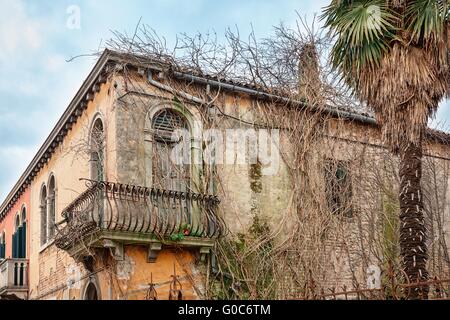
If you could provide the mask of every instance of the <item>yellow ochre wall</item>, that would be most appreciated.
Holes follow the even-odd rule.
[[[30,279],[30,299],[40,297],[65,283],[65,269],[75,262],[62,251],[58,250],[51,241],[46,245],[41,247],[40,240],[40,195],[43,184],[48,185],[49,178],[53,173],[56,183],[56,223],[62,220],[61,211],[69,204],[82,192],[86,189],[85,182],[78,179],[83,178],[90,178],[90,172],[89,159],[85,152],[84,144],[88,141],[89,131],[94,117],[98,115],[103,118],[115,119],[109,115],[113,112],[111,106],[114,98],[109,91],[111,83],[107,83],[102,86],[100,91],[88,105],[87,109],[78,120],[58,147],[48,163],[42,168],[32,183],[31,208]],[[113,150],[107,142],[106,163],[106,169],[107,175],[114,175],[115,170],[114,163],[108,159]],[[111,138],[114,131],[114,124],[111,120],[103,124],[108,135],[107,139]],[[41,298],[53,297],[51,293]]]
[[[89,104],[87,109],[74,125],[55,152],[50,160],[41,170],[32,183],[31,207],[30,254],[30,299],[83,299],[84,290],[89,282],[89,273],[81,263],[77,263],[64,251],[57,248],[52,241],[42,247],[40,243],[40,195],[43,184],[48,185],[49,177],[54,174],[56,182],[56,223],[62,220],[61,212],[86,188],[85,182],[78,179],[83,178],[90,178],[90,170],[89,157],[83,152],[93,120],[101,116],[107,137],[106,146],[106,180],[117,181],[115,105],[117,99],[122,93],[110,84],[117,84],[114,77],[102,86],[101,90]],[[125,254],[125,261],[116,261],[111,258],[95,261],[93,278],[99,286],[101,299],[145,299],[151,278],[156,285],[158,299],[169,299],[169,294],[171,277],[174,273],[174,266],[182,287],[183,299],[196,299],[204,289],[191,286],[193,282],[201,283],[198,278],[199,272],[192,265],[194,255],[187,250],[175,252],[164,248],[159,254],[156,263],[147,263],[148,247],[131,245],[124,248]],[[73,285],[68,282],[70,278],[79,279]]]
[[[141,185],[145,185],[146,179],[145,164],[143,140],[144,119],[148,106],[158,98],[148,98],[140,100],[144,105],[133,105],[121,106],[119,99],[125,95],[125,87],[122,77],[115,76],[102,86],[100,91],[89,104],[87,109],[69,132],[50,160],[39,173],[32,183],[30,219],[30,299],[81,299],[88,282],[88,273],[81,264],[77,263],[63,251],[58,249],[52,243],[42,248],[40,244],[40,191],[43,184],[47,182],[52,173],[56,179],[56,220],[61,221],[61,211],[86,189],[85,183],[78,178],[90,178],[89,158],[78,151],[81,142],[86,141],[92,123],[97,114],[101,115],[107,136],[106,149],[106,180]],[[200,299],[205,290],[203,276],[206,264],[196,263],[197,253],[184,249],[164,249],[159,253],[156,263],[147,263],[148,248],[144,246],[125,245],[125,261],[116,261],[110,257],[100,258],[95,262],[96,273],[92,276],[100,286],[100,299],[144,299],[152,276],[158,295],[158,299],[167,299],[169,294],[169,284],[175,268],[183,287],[183,299]],[[266,216],[272,225],[276,225],[281,217],[281,213],[289,204],[289,175],[285,163],[281,160],[278,175],[261,177],[262,191],[258,193],[252,191],[248,165],[219,166],[218,171],[222,181],[222,188],[219,192],[222,212],[229,228],[234,232],[242,231],[250,227],[252,214],[255,208]],[[379,136],[376,129],[360,124],[352,124],[347,121],[336,121],[335,125],[330,126],[330,134],[356,140],[367,138],[367,142],[379,144]],[[252,100],[247,98],[237,99],[232,95],[224,97],[224,112],[248,121],[254,120],[252,113]],[[341,150],[354,148],[349,143],[341,141],[334,144],[335,148],[327,151],[330,157],[340,158],[344,156]],[[173,95],[160,92],[142,81],[141,88],[152,94],[170,99]],[[433,144],[430,148],[434,153],[448,157],[449,147]],[[79,273],[82,277],[76,284],[69,286],[67,281],[72,275]],[[126,112],[131,112],[138,118],[136,122],[128,121]],[[450,228],[450,216],[445,218],[446,230]],[[129,128],[126,123],[138,123],[138,128]],[[224,128],[237,126],[232,123],[225,123]],[[136,129],[141,130],[140,136],[132,135]],[[197,111],[189,105],[189,110],[193,115]],[[130,155],[136,159],[127,159],[127,153],[135,151]],[[449,216],[450,207],[447,203],[445,210]]]

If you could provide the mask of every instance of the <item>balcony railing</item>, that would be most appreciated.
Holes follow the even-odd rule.
[[[14,258],[12,259],[5,259],[0,261],[0,295],[7,294],[14,294],[21,298],[26,298],[28,287],[28,259],[22,259]]]
[[[88,189],[70,204],[63,212],[65,227],[57,226],[58,232],[55,243],[57,247],[66,251],[88,236],[100,232],[108,232],[108,234],[135,234],[142,238],[151,238],[171,241],[179,241],[186,238],[193,239],[214,239],[222,235],[224,228],[223,220],[217,215],[219,200],[216,196],[204,195],[195,193],[164,190],[122,184],[110,182],[100,182],[87,180]]]

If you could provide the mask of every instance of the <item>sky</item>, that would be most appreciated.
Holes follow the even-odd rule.
[[[330,0],[234,0],[222,1],[200,0],[97,0],[93,1],[83,0],[0,0],[0,97],[0,204],[21,175],[76,93],[95,62],[93,57],[82,57],[66,62],[72,57],[99,51],[106,40],[112,37],[112,29],[132,34],[139,19],[172,42],[177,33],[184,32],[190,34],[214,30],[220,35],[229,27],[237,26],[242,34],[248,34],[252,25],[257,37],[264,37],[270,34],[273,26],[282,22],[293,26],[297,17],[297,13],[311,21]],[[450,101],[445,101],[431,125],[446,130],[450,125]]]

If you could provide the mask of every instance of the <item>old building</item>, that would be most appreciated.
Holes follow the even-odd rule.
[[[247,292],[242,297],[265,297],[290,298],[300,294],[301,282],[308,278],[308,271],[325,286],[356,282],[366,284],[368,268],[381,268],[395,252],[395,228],[392,217],[395,213],[396,161],[381,145],[378,128],[370,114],[334,107],[315,109],[284,102],[282,98],[244,85],[174,70],[160,62],[105,50],[78,92],[30,164],[0,208],[0,258],[0,292],[30,299],[197,299],[228,296],[223,291]],[[430,228],[431,274],[445,274],[449,272],[448,247],[450,220],[450,175],[450,136],[430,130],[425,158],[427,174],[424,182]],[[276,289],[268,295],[257,295],[258,282],[268,274],[276,283]],[[254,274],[233,270],[235,263],[245,267],[247,259],[256,259],[260,268]],[[256,277],[254,290],[232,275]],[[225,284],[210,275],[225,274],[232,280]],[[254,243],[265,243],[264,251]]]
[[[28,269],[29,247],[30,242],[29,238],[30,234],[28,220],[29,222],[30,196],[30,186],[18,189],[20,190],[14,197],[15,200],[7,206],[1,216],[0,229],[0,297],[13,295],[25,300],[28,296]]]

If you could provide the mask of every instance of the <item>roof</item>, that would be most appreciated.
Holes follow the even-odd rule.
[[[43,166],[48,162],[57,146],[61,143],[68,132],[87,107],[88,103],[94,99],[94,94],[100,90],[100,85],[106,82],[107,75],[110,71],[111,64],[118,63],[123,63],[132,65],[137,67],[150,68],[157,70],[163,68],[172,69],[173,66],[166,62],[155,59],[149,59],[145,57],[113,51],[105,49],[76,94],[32,160],[4,200],[0,207],[0,221],[2,220],[25,190],[31,183]],[[263,91],[262,89],[252,85],[233,81],[196,73],[189,70],[171,70],[173,75],[180,80],[193,81],[221,86],[225,90],[245,92],[258,98],[281,100],[289,100],[285,97],[281,96],[281,93]],[[341,107],[328,107],[327,111],[332,113],[336,116],[350,118],[353,120],[377,125],[374,119],[369,113],[362,111],[349,110]],[[435,130],[429,129],[429,136],[440,143],[450,144],[450,134]],[[304,105],[301,101],[295,102]]]

